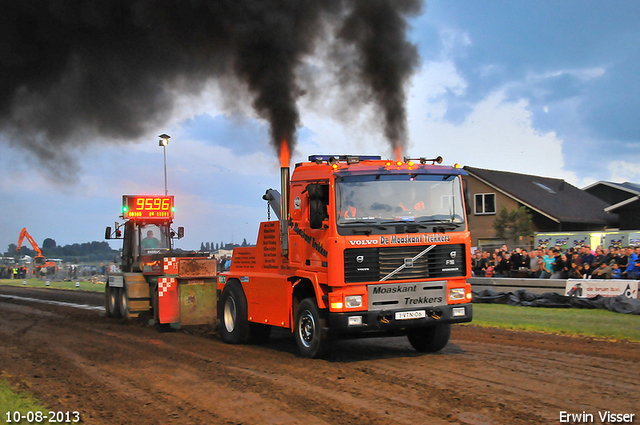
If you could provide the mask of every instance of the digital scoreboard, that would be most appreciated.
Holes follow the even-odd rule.
[[[174,196],[128,195],[123,195],[122,210],[122,216],[126,219],[174,219]]]

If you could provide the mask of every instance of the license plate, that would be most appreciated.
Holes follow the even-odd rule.
[[[418,311],[396,312],[395,315],[395,319],[398,320],[405,320],[414,319],[425,318],[426,316],[426,311],[424,310],[418,310]]]

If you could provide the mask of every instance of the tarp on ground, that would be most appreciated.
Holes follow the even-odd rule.
[[[541,307],[554,308],[573,308],[604,309],[619,313],[640,315],[640,299],[632,299],[621,295],[614,297],[603,297],[599,295],[591,298],[582,298],[567,296],[553,292],[549,292],[541,294],[534,294],[522,289],[512,292],[502,292],[498,293],[491,289],[487,289],[477,292],[473,290],[473,303],[485,303],[506,304],[516,306]]]

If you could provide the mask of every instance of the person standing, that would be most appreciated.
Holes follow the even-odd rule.
[[[629,255],[629,259],[627,268],[624,273],[627,279],[638,279],[640,272],[640,246],[637,246],[634,251],[628,250],[632,253]]]
[[[551,276],[551,279],[560,279],[562,278],[562,274],[564,267],[564,263],[562,259],[560,251],[556,250],[553,254],[554,255],[552,263],[551,262],[553,272]]]
[[[551,251],[549,249],[543,257],[542,256],[541,267],[541,272],[539,278],[550,278],[552,273],[552,264],[554,260],[554,258]]]
[[[479,250],[475,252],[473,256],[472,267],[473,272],[475,277],[480,277],[482,276],[481,272],[482,268],[481,266],[482,254]]]
[[[538,255],[538,251],[534,249],[529,254],[529,277],[533,278],[537,278],[539,276],[540,272],[540,258]]]

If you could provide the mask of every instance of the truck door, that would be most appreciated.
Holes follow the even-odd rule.
[[[292,226],[289,230],[290,247],[289,258],[290,262],[293,267],[301,267],[304,262],[303,238],[301,236],[296,230],[304,227],[303,217],[308,216],[308,197],[306,196],[304,184],[297,183],[292,185],[290,197],[291,197],[291,203],[290,214]]]
[[[291,244],[290,260],[293,266],[316,269],[323,268],[326,273],[327,254],[324,243],[328,236],[329,184],[325,182],[311,182],[293,185],[291,197],[292,201],[290,238]]]

